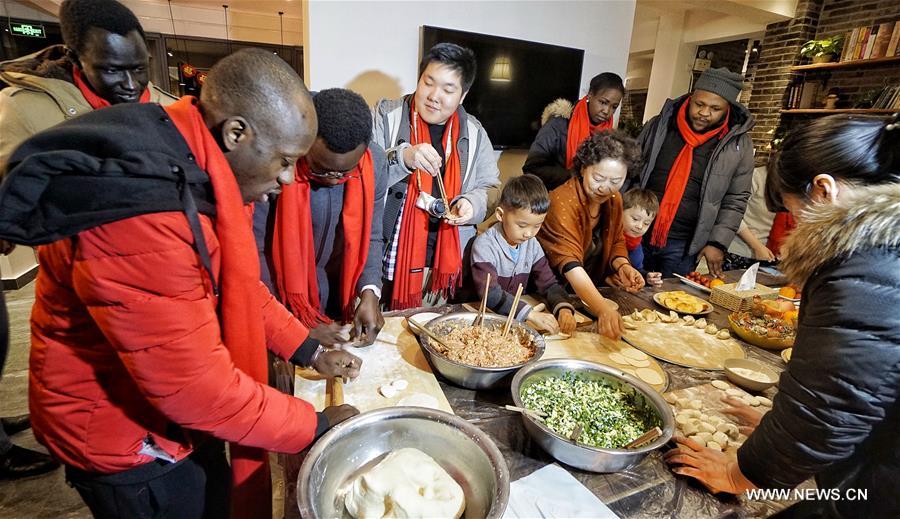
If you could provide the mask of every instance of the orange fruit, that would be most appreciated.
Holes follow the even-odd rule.
[[[784,321],[792,326],[796,325],[797,320],[799,316],[799,312],[796,310],[791,310],[784,313],[783,317],[782,317]]]
[[[797,294],[796,290],[792,287],[788,286],[780,287],[779,295],[791,299],[795,299]]]
[[[709,284],[709,288],[714,288],[725,284],[724,280],[717,278],[712,280]]]

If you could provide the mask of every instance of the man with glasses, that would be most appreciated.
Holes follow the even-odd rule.
[[[384,322],[380,309],[383,246],[382,225],[387,177],[385,152],[371,141],[372,123],[371,112],[361,96],[347,89],[329,89],[316,93],[313,99],[319,122],[317,137],[309,153],[297,163],[295,184],[286,185],[277,197],[254,208],[254,228],[260,253],[263,280],[290,310],[311,329],[311,336],[330,344],[351,341],[360,346],[373,343]],[[352,324],[349,335],[340,323]]]

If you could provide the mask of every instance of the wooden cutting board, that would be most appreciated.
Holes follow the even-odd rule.
[[[624,340],[635,347],[658,359],[685,367],[712,370],[724,370],[724,361],[731,358],[745,358],[745,353],[738,341],[733,338],[727,339],[719,339],[701,329],[685,325],[681,319],[673,323],[635,321],[636,330],[625,330]]]
[[[631,346],[621,341],[614,341],[595,333],[576,331],[568,340],[546,340],[546,348],[542,359],[565,358],[572,358],[594,362],[616,368],[626,372],[646,382],[659,392],[664,391],[668,384],[668,376],[656,360],[651,357],[646,358],[648,365],[643,367],[657,373],[663,382],[654,384],[650,383],[638,374],[638,367],[627,362],[628,357],[622,353],[627,350],[633,350]],[[626,362],[618,362],[612,359],[619,359],[624,358]],[[611,359],[610,354],[615,354]]]
[[[727,395],[727,390],[717,389],[710,383],[700,385],[672,391],[664,394],[665,399],[672,404],[673,411],[676,415],[682,410],[679,406],[673,403],[678,399],[690,401],[698,399],[701,403],[700,412],[709,416],[715,416],[735,425],[744,425],[737,422],[733,416],[723,413],[722,410],[729,406],[721,400]],[[730,442],[724,452],[732,456],[736,456],[737,447],[746,439],[745,435],[740,435],[735,445]],[[728,385],[728,390],[740,392],[737,398],[755,396],[749,393],[725,380]],[[758,395],[772,399],[776,390],[772,388]],[[764,414],[771,410],[770,406],[760,405],[753,408]],[[682,426],[676,423],[677,434],[684,436]]]
[[[376,409],[401,405],[414,405],[434,408],[453,413],[452,409],[425,357],[416,338],[406,327],[404,317],[385,318],[385,325],[372,346],[347,349],[363,360],[360,377],[343,385],[344,402],[354,406],[362,412]],[[294,395],[311,403],[320,412],[326,405],[327,384],[325,379],[313,370],[297,368],[295,375],[295,386]],[[389,399],[378,392],[381,387],[401,379],[407,381],[408,387]]]

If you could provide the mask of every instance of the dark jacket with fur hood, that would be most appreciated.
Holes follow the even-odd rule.
[[[900,283],[900,183],[858,189],[848,200],[811,208],[785,244],[782,270],[792,281],[804,284],[797,335],[790,364],[782,375],[773,408],[737,453],[741,471],[760,488],[791,488],[814,475],[820,489],[838,489],[845,498],[847,489],[867,489],[867,500],[822,501],[818,503],[828,517],[900,517],[900,495],[897,491],[897,478],[900,473]]]
[[[16,148],[25,140],[35,134],[62,122],[93,110],[73,81],[71,71],[72,64],[66,56],[63,45],[55,45],[33,54],[13,60],[0,63],[0,86],[4,87],[0,93],[0,175],[5,169],[5,165]],[[168,105],[178,99],[151,84],[147,85],[151,93],[150,102]]]
[[[568,132],[568,127],[573,109],[573,105],[570,101],[563,99],[558,99],[546,106],[541,117],[542,125],[529,150],[527,158],[522,168],[523,172],[538,176],[550,191],[566,182],[573,174],[566,166],[566,156]]]

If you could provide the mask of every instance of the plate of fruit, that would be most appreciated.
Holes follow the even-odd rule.
[[[678,274],[673,274],[682,282],[697,289],[708,293],[711,292],[711,288],[725,284],[724,280],[707,276],[692,270],[687,276],[682,276]]]
[[[792,302],[781,300],[764,300],[756,296],[749,312],[735,312],[729,315],[729,322],[733,331],[742,339],[751,344],[768,349],[785,349],[793,346],[796,333],[797,311]]]
[[[778,297],[785,300],[790,301],[793,303],[800,303],[801,289],[795,285],[789,284],[779,288],[779,293]]]

